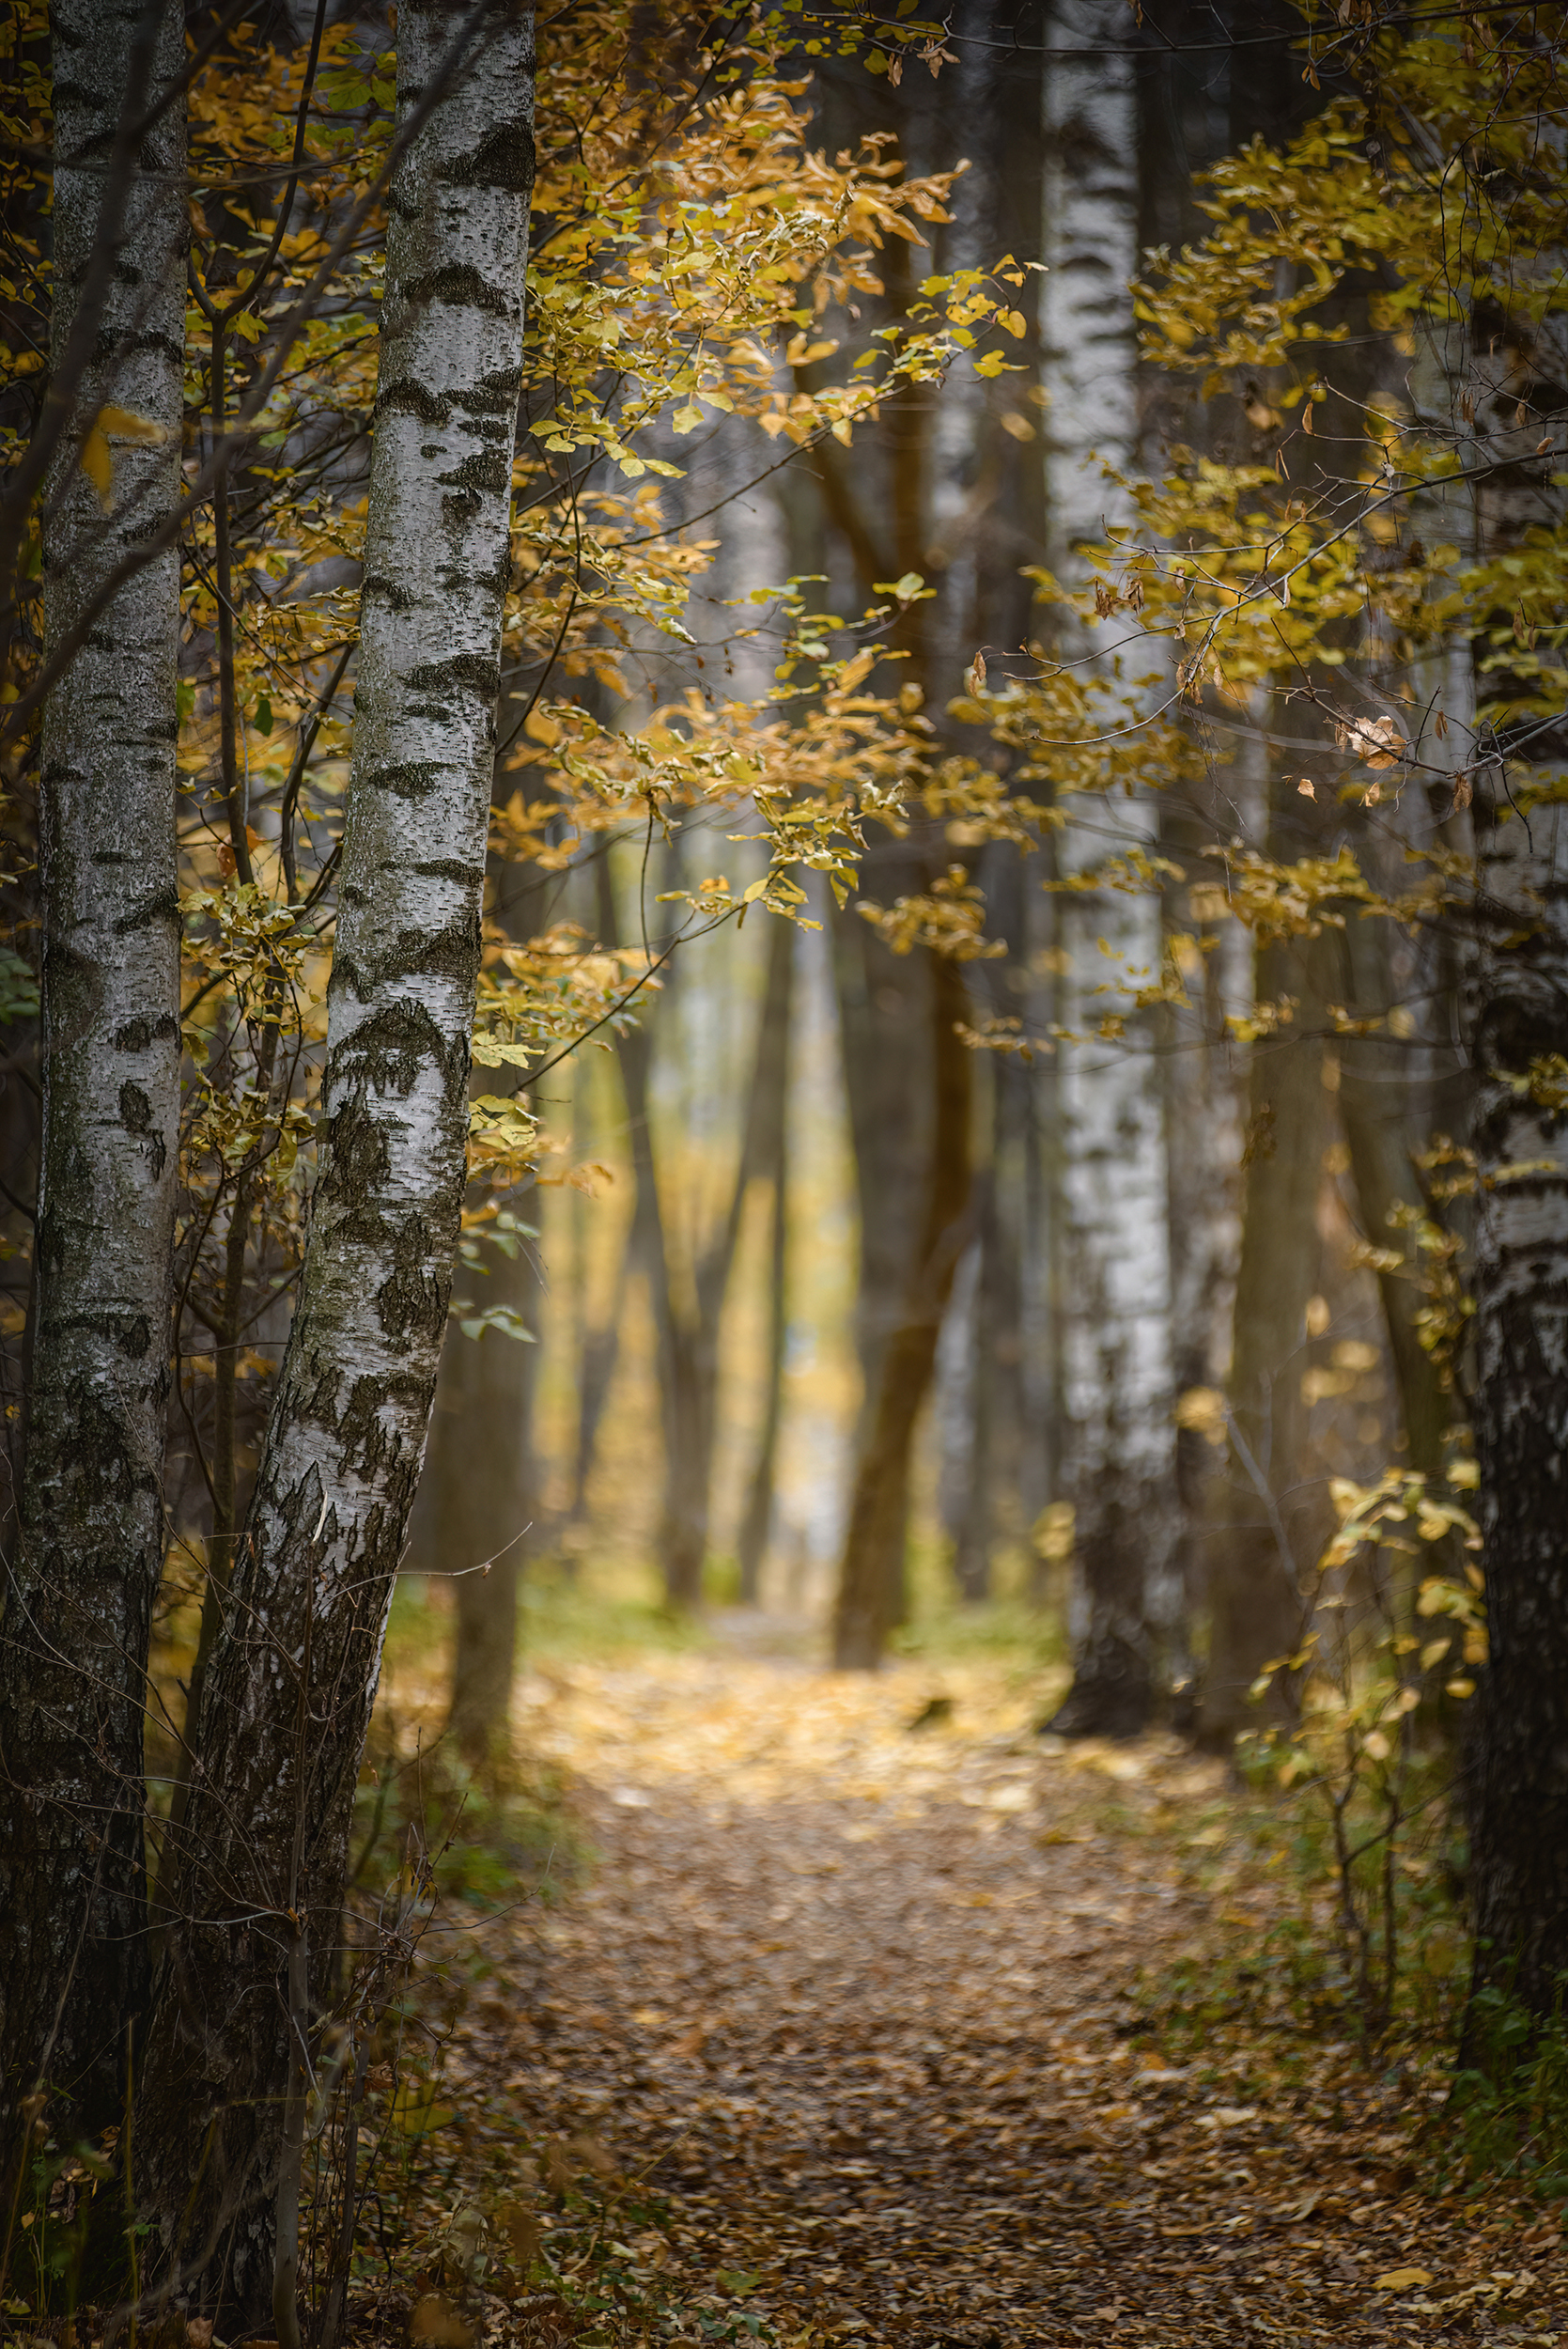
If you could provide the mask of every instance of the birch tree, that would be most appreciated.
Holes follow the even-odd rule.
[[[285,2092],[334,1954],[352,1794],[375,1689],[388,1603],[425,1447],[465,1182],[469,1062],[490,801],[532,173],[533,12],[495,0],[466,16],[413,0],[398,11],[398,119],[438,90],[392,181],[352,761],[323,1081],[324,1139],[299,1298],[253,1499],[204,1692],[191,1796],[176,1855],[175,1899],[137,2118],[138,2186],[165,2273],[253,2324],[272,2318],[280,2340],[297,2339],[284,2141]]]
[[[1482,734],[1473,777],[1477,864],[1476,933],[1467,988],[1477,1196],[1473,1421],[1479,1467],[1490,1655],[1478,1697],[1481,1713],[1471,1811],[1477,1983],[1498,1985],[1543,2020],[1558,2010],[1568,1956],[1568,766],[1560,718]],[[1522,286],[1508,344],[1475,350],[1467,391],[1486,468],[1474,510],[1481,557],[1494,560],[1563,524],[1560,391],[1568,359],[1568,319],[1562,312],[1560,254],[1547,253]],[[1537,129],[1522,168],[1539,196],[1560,185],[1565,131],[1560,112]],[[1514,624],[1520,673],[1485,679],[1493,693],[1529,691],[1531,631]]]
[[[28,1419],[18,1544],[0,1633],[0,2036],[7,2092],[57,2082],[82,2123],[98,2127],[120,2110],[128,2026],[146,1994],[141,1770],[148,1626],[164,1546],[163,1500],[179,1076],[179,916],[176,885],[177,555],[169,549],[145,563],[114,597],[46,699],[41,745],[39,826],[44,929],[42,1115]],[[42,544],[46,654],[179,499],[186,219],[182,14],[156,0],[57,0],[52,11],[54,114],[53,401],[71,408],[44,486]]]
[[[1154,1698],[1159,1647],[1173,1610],[1174,1465],[1166,1153],[1160,1091],[1147,1022],[1114,1027],[1126,1005],[1109,988],[1132,973],[1158,972],[1161,947],[1158,900],[1151,894],[1078,887],[1061,899],[1061,1024],[1077,1039],[1061,1045],[1059,1163],[1064,1221],[1063,1352],[1067,1496],[1075,1508],[1074,1684],[1050,1726],[1065,1735],[1130,1733],[1144,1725]],[[1083,569],[1074,547],[1105,537],[1109,496],[1101,460],[1126,467],[1137,445],[1136,333],[1129,283],[1137,268],[1137,109],[1126,12],[1117,0],[1056,0],[1047,23],[1045,116],[1047,161],[1044,305],[1048,565],[1063,584],[1076,583]],[[1147,797],[1076,798],[1067,801],[1057,862],[1063,880],[1082,882],[1111,852],[1155,839],[1157,809]],[[1058,646],[1063,657],[1089,658],[1093,638],[1078,632]]]

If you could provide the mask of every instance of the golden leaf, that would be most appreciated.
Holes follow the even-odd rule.
[[[84,440],[81,457],[82,467],[97,490],[106,512],[112,501],[113,463],[109,443],[109,435],[142,445],[160,445],[169,438],[169,427],[111,404],[101,408]]]

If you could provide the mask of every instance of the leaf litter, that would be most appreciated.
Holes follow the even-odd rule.
[[[827,1675],[788,1657],[679,1653],[530,1673],[520,1690],[523,1744],[562,1773],[594,1863],[557,1903],[449,1914],[429,1945],[442,2123],[417,2140],[404,2213],[424,2209],[418,2296],[360,2290],[355,2331],[384,2334],[401,2310],[416,2341],[500,2343],[911,2343],[925,2349],[1002,2349],[1016,2343],[1568,2341],[1560,2219],[1514,2187],[1436,2193],[1424,2157],[1443,2089],[1438,2067],[1368,2068],[1347,2040],[1259,2029],[1248,2014],[1194,2036],[1170,1984],[1240,1980],[1282,1902],[1279,1880],[1228,1859],[1224,1772],[1170,1738],[1116,1746],[1037,1737],[1042,1679],[1001,1664],[897,1663],[875,1677]]]

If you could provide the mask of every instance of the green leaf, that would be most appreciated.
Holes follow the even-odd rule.
[[[0,947],[0,1025],[37,1016],[39,1008],[39,991],[38,983],[28,964],[9,948]]]
[[[264,692],[258,698],[256,708],[255,724],[257,731],[264,736],[270,736],[273,726],[273,715],[270,699]]]
[[[421,2137],[452,2123],[458,2118],[456,2108],[439,2102],[435,2083],[413,2080],[401,2083],[394,2097],[391,2112],[392,2121],[406,2136]]]
[[[528,1343],[536,1343],[536,1333],[525,1325],[513,1308],[503,1304],[486,1308],[477,1315],[459,1316],[458,1327],[466,1337],[477,1340],[487,1330],[494,1330],[512,1339]]]

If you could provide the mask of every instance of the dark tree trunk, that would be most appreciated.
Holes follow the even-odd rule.
[[[1490,1651],[1477,1698],[1470,1885],[1477,1940],[1476,1986],[1500,1985],[1539,2019],[1550,2016],[1568,1970],[1568,1113],[1530,1091],[1530,1066],[1552,1054],[1568,1059],[1568,807],[1547,799],[1523,811],[1504,800],[1501,770],[1491,767],[1476,802],[1481,903],[1468,1008],[1476,1095],[1472,1131],[1480,1185],[1475,1275],[1475,1424]],[[1480,2041],[1471,2009],[1472,2057],[1496,2055]]]
[[[47,698],[41,752],[40,850],[44,929],[41,1162],[38,1199],[28,1429],[16,1555],[10,1562],[0,1641],[0,2108],[42,2078],[62,2091],[74,2127],[99,2128],[122,2109],[128,2027],[145,2000],[147,1974],[143,1769],[146,1658],[164,1542],[163,1505],[179,1078],[179,915],[176,862],[178,559],[157,556],[119,591]],[[55,389],[77,408],[48,482],[42,545],[47,641],[60,642],[105,578],[179,500],[186,219],[184,100],[139,145],[124,137],[184,65],[182,15],[119,0],[57,0],[52,11],[55,100],[54,359],[64,365],[79,302],[101,274],[108,284],[85,378]],[[105,406],[123,412],[97,445],[110,472],[101,493],[83,460],[86,428]]]
[[[1324,964],[1333,942],[1321,939],[1271,943],[1258,955],[1256,990],[1260,999],[1296,996],[1296,1028],[1253,1045],[1243,1159],[1242,1239],[1234,1304],[1234,1349],[1229,1389],[1231,1424],[1224,1504],[1213,1539],[1209,1576],[1209,1647],[1199,1724],[1199,1741],[1211,1750],[1227,1751],[1249,1714],[1249,1690],[1265,1660],[1294,1651],[1301,1626],[1302,1605],[1291,1521],[1301,1420],[1300,1381],[1307,1306],[1319,1283],[1321,1249],[1316,1217],[1328,1121],[1323,1078]]]
[[[505,1760],[516,1651],[519,1587],[536,1508],[533,1416],[540,1280],[527,1237],[498,1225],[477,1243],[477,1256],[458,1266],[441,1361],[425,1469],[411,1527],[410,1565],[415,1571],[453,1578],[454,1649],[446,1731],[470,1766]],[[537,895],[537,873],[492,857],[489,894],[490,921],[510,939],[523,940],[532,930],[528,903]],[[481,1069],[474,1081],[486,1092],[493,1080]],[[475,1207],[488,1196],[477,1184],[470,1191]],[[496,1326],[496,1314],[509,1315],[513,1327]]]
[[[1421,1345],[1419,1315],[1426,1302],[1414,1239],[1391,1221],[1397,1208],[1424,1215],[1426,1207],[1411,1152],[1429,1138],[1429,1092],[1417,1072],[1417,1053],[1410,1047],[1374,1034],[1343,1040],[1338,1104],[1346,1140],[1362,1232],[1372,1247],[1404,1252],[1406,1265],[1377,1275],[1400,1400],[1408,1463],[1429,1476],[1442,1470],[1444,1434],[1459,1414],[1457,1399],[1446,1392],[1431,1353]],[[1345,969],[1344,1001],[1384,1017],[1397,993],[1389,967],[1389,925],[1352,919],[1340,940]]]
[[[516,1656],[520,1581],[534,1500],[530,1423],[536,1346],[491,1327],[469,1338],[454,1317],[448,1335],[431,1434],[434,1516],[442,1571],[453,1578],[455,1637],[447,1729],[463,1759],[473,1766],[505,1760]],[[480,1306],[509,1303],[526,1324],[536,1308],[537,1285],[522,1255],[483,1281]]]
[[[932,1102],[926,1194],[917,1252],[908,1267],[899,1318],[883,1339],[877,1378],[863,1418],[841,1570],[834,1625],[834,1663],[839,1669],[874,1670],[880,1661],[888,1635],[899,1617],[911,1452],[917,1418],[929,1387],[939,1330],[968,1231],[971,1063],[955,1027],[968,1013],[961,972],[951,961],[930,957]]]
[[[757,1089],[764,1131],[758,1136],[756,1173],[770,1183],[768,1276],[768,1317],[763,1422],[737,1537],[740,1601],[754,1606],[772,1526],[778,1448],[783,1418],[784,1373],[788,1327],[789,1062],[796,941],[792,926],[778,922],[770,938],[767,1006],[758,1046]]]
[[[533,14],[499,0],[475,18],[405,0],[398,18],[398,115],[439,91],[393,179],[350,781],[323,1081],[324,1137],[301,1286],[252,1503],[204,1693],[190,1801],[176,1850],[175,1906],[140,2077],[135,2132],[137,2201],[152,2226],[146,2264],[231,2324],[288,2335],[296,2321],[286,2268],[274,2275],[284,2094],[290,2075],[287,1984],[304,1938],[313,2007],[319,2014],[336,1956],[351,1804],[376,1687],[388,1602],[419,1475],[447,1309],[465,1177],[469,1060],[491,788],[532,169]]]

